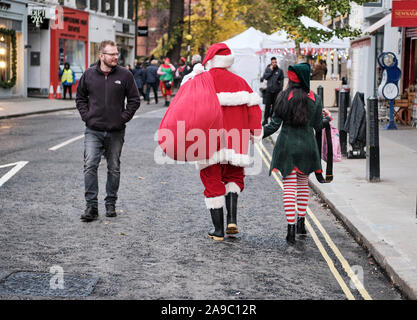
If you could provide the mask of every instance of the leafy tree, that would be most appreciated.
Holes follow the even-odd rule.
[[[203,56],[211,44],[224,41],[247,29],[247,26],[241,18],[242,14],[246,14],[248,9],[248,5],[242,5],[241,0],[202,0],[192,6],[191,25],[191,32],[192,38],[191,43],[192,53],[198,53]],[[188,22],[188,16],[184,19]]]
[[[279,13],[276,20],[278,29],[284,29],[292,37],[298,46],[302,42],[310,42],[317,43],[330,40],[334,36],[339,38],[350,37],[357,37],[361,35],[361,30],[354,29],[349,26],[345,26],[342,28],[336,28],[330,31],[320,30],[313,28],[306,28],[300,22],[299,17],[306,16],[318,21],[323,14],[334,18],[340,15],[343,16],[350,12],[352,2],[362,5],[364,3],[369,2],[369,0],[283,0],[268,0]]]
[[[253,27],[267,34],[270,34],[277,30],[278,24],[278,17],[280,12],[276,6],[274,6],[273,1],[269,0],[241,0],[240,5],[245,7],[245,12],[240,14],[239,17],[248,27]]]

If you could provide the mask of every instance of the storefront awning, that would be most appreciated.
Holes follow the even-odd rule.
[[[390,22],[392,17],[390,13],[370,26],[366,28],[363,32],[364,34],[368,33],[371,34],[375,32],[380,28],[386,24],[386,23]]]

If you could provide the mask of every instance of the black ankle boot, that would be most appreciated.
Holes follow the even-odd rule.
[[[295,244],[295,224],[288,224],[287,234],[286,238],[287,242],[291,244]]]
[[[297,220],[297,225],[296,230],[297,234],[306,235],[307,233],[305,227],[305,217],[298,217]]]
[[[223,208],[218,208],[216,209],[210,209],[211,216],[214,227],[209,233],[209,237],[217,241],[223,241],[224,239],[224,219]]]
[[[229,234],[236,234],[238,233],[237,222],[237,206],[238,194],[234,192],[229,192],[225,197],[226,206],[227,212],[227,224],[226,233]]]
[[[86,221],[86,222],[93,221],[98,219],[98,208],[96,207],[91,206],[87,206],[85,210],[84,214],[81,215],[81,220]]]

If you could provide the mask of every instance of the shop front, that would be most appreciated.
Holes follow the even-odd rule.
[[[89,38],[88,34],[89,30],[89,13],[82,11],[65,7],[63,7],[63,17],[57,17],[57,19],[62,19],[61,23],[62,27],[56,28],[51,28],[50,65],[50,81],[55,89],[60,82],[59,77],[59,73],[64,67],[64,63],[69,63],[71,68],[75,74],[76,85],[72,87],[73,92],[75,92],[78,81],[83,73],[88,67],[88,54],[89,50],[88,45]],[[59,26],[59,20],[54,22]]]
[[[27,28],[26,24],[27,16],[27,1],[16,1],[12,2],[0,2],[0,98],[14,97],[26,95],[26,69],[25,69],[27,57],[24,47],[27,39]]]
[[[393,1],[392,6],[392,27],[402,27],[404,36],[403,43],[404,47],[402,61],[402,83],[403,93],[398,100],[395,101],[395,106],[400,109],[396,112],[398,120],[404,124],[417,124],[417,101],[415,92],[417,88],[417,1]]]

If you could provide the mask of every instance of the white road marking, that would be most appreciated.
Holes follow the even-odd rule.
[[[83,135],[78,136],[65,141],[59,144],[48,149],[48,150],[52,151],[56,151],[58,149],[67,145],[84,137],[84,133]],[[140,115],[135,115],[132,119],[132,120],[137,118],[141,116],[142,115],[154,113],[158,111],[160,111],[160,109],[156,110],[155,110],[144,113]]]
[[[55,151],[60,148],[71,143],[84,137],[84,133],[83,135],[78,136],[63,142],[64,143],[59,144],[48,149],[48,150]]]
[[[0,168],[4,168],[14,166],[13,168],[0,178],[0,187],[5,183],[12,177],[28,163],[28,161],[19,161],[19,162],[7,164],[5,165],[0,165]]]

